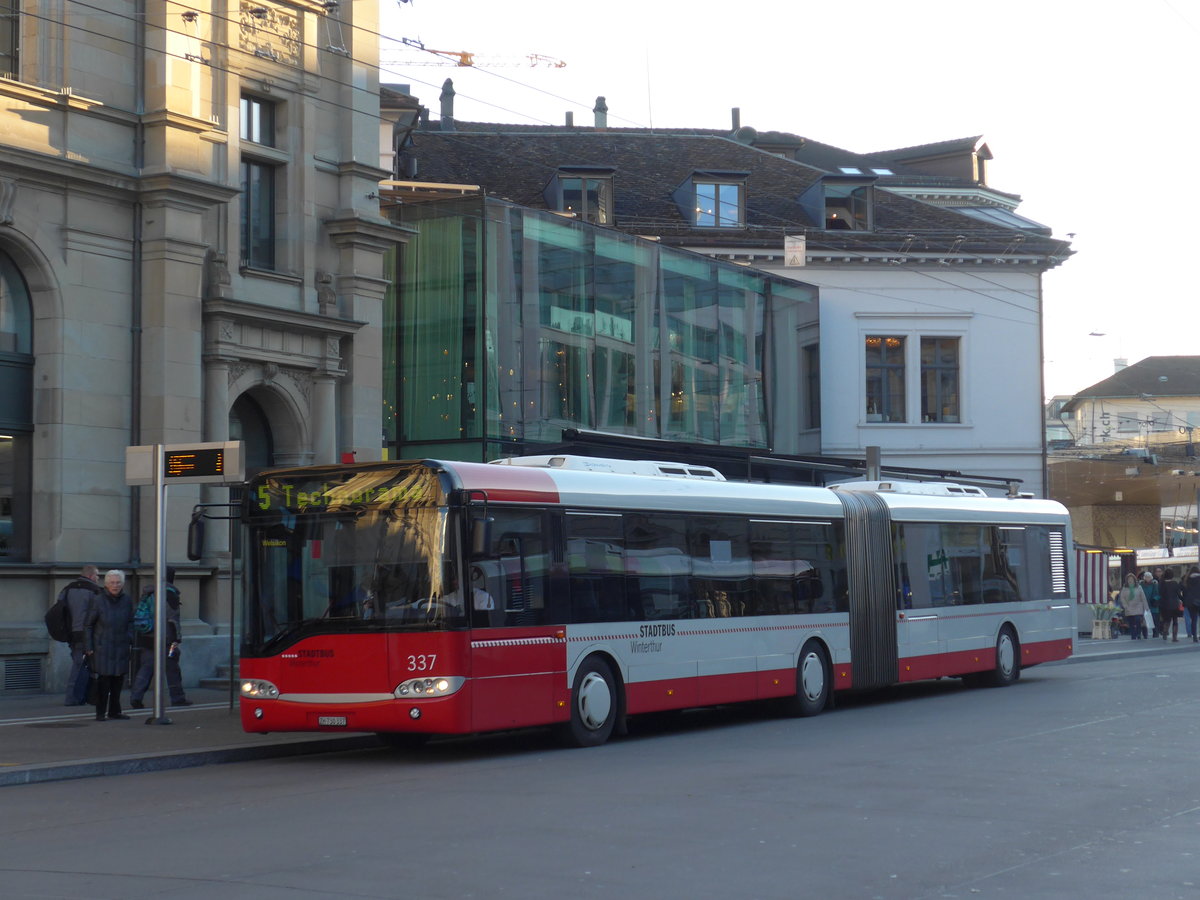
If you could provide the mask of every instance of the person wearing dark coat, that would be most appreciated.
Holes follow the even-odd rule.
[[[1182,592],[1180,584],[1175,580],[1173,571],[1167,567],[1159,584],[1160,598],[1159,604],[1160,620],[1160,634],[1165,642],[1168,638],[1169,633],[1173,642],[1178,642],[1178,619],[1182,604]]]
[[[134,605],[131,598],[125,590],[125,574],[119,570],[111,570],[105,574],[104,588],[94,602],[85,627],[85,646],[90,665],[97,678],[96,720],[115,719],[130,719],[121,711],[120,696],[123,679],[128,666],[133,634]]]
[[[70,642],[71,666],[66,688],[65,705],[72,706],[85,704],[86,700],[79,688],[79,678],[84,658],[84,633],[86,617],[95,599],[100,592],[98,568],[94,565],[87,565],[82,568],[79,576],[63,588],[57,598],[67,605],[70,617],[71,638]]]
[[[1183,583],[1183,600],[1185,608],[1185,617],[1188,635],[1194,642],[1198,642],[1197,629],[1200,617],[1200,568],[1192,566]]]

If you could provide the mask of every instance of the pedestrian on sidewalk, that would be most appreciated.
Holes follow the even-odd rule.
[[[88,564],[82,567],[80,575],[61,590],[57,599],[65,604],[69,610],[71,635],[70,644],[71,666],[66,688],[65,705],[70,706],[82,705],[86,703],[85,691],[79,689],[80,674],[85,656],[84,635],[86,617],[100,591],[98,566]]]
[[[1130,631],[1131,639],[1136,640],[1145,633],[1144,614],[1147,609],[1147,599],[1134,573],[1128,572],[1125,578],[1125,584],[1120,593],[1118,602],[1123,611],[1123,615]]]
[[[1161,622],[1159,610],[1160,596],[1160,590],[1159,585],[1152,572],[1147,569],[1142,576],[1142,588],[1145,595],[1153,623],[1152,637],[1158,637]]]
[[[1200,567],[1192,566],[1183,584],[1183,598],[1188,635],[1194,643],[1198,641],[1197,632],[1198,619],[1200,619]]]
[[[1178,642],[1178,617],[1183,608],[1182,599],[1182,591],[1179,582],[1175,580],[1173,571],[1169,567],[1164,571],[1159,587],[1160,597],[1159,606],[1160,622],[1159,629],[1161,637],[1166,641],[1170,632],[1172,641]]]
[[[130,719],[122,712],[120,701],[122,681],[127,670],[130,650],[133,638],[133,603],[125,589],[125,574],[115,569],[106,572],[103,589],[94,603],[85,623],[85,650],[91,667],[97,678],[96,720],[115,719]]]
[[[181,676],[180,659],[182,637],[180,622],[181,595],[174,583],[176,572],[175,567],[168,567],[165,574],[164,591],[166,603],[164,613],[165,629],[163,666],[172,706],[188,706],[192,705],[185,695]],[[154,677],[154,662],[155,624],[153,616],[154,604],[154,589],[151,585],[143,593],[138,606],[139,613],[144,605],[149,607],[150,615],[148,626],[142,626],[142,615],[135,615],[135,675],[131,686],[130,705],[137,709],[144,708],[143,698]]]

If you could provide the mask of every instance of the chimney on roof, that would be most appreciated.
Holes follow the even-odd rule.
[[[741,126],[740,117],[740,108],[734,107],[732,110],[732,131],[736,133]]]
[[[447,78],[444,82],[440,96],[441,124],[441,131],[454,131],[454,100],[455,92],[452,79]]]
[[[574,128],[573,111],[567,111],[565,115],[565,126],[568,128]]]
[[[599,129],[607,128],[607,118],[608,108],[605,96],[598,96],[596,100],[596,104],[593,110],[595,117],[595,127]]]

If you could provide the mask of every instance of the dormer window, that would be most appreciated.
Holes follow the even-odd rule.
[[[613,169],[594,167],[566,167],[560,169],[545,191],[547,207],[595,225],[611,225],[613,218]]]
[[[697,171],[675,191],[674,196],[682,214],[697,227],[708,228],[740,228],[745,226],[745,182],[749,172],[733,172]]]
[[[872,187],[868,184],[834,184],[825,186],[825,230],[842,230],[867,231],[871,229],[871,203]]]
[[[838,230],[869,231],[873,229],[873,176],[841,175],[828,175],[808,189],[800,199],[801,204],[812,219],[828,231]]]

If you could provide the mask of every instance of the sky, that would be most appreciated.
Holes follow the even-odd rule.
[[[600,4],[555,0],[382,0],[384,80],[406,84],[437,119],[442,82],[453,78],[457,120],[562,125],[569,110],[577,125],[590,125],[597,95],[606,97],[610,126],[728,128],[736,106],[743,126],[789,132],[860,153],[982,135],[994,155],[987,176],[989,186],[1024,198],[1017,211],[1071,242],[1075,255],[1043,277],[1045,395],[1072,394],[1112,375],[1117,357],[1132,363],[1153,355],[1200,355],[1200,292],[1193,274],[1200,187],[1187,158],[1200,134],[1195,98],[1200,82],[1200,0],[1008,0],[1001,4],[965,3],[960,0],[856,0],[844,3],[782,4],[772,0],[608,0]],[[421,41],[426,48],[475,54],[475,67],[459,67],[398,43],[401,38]]]

